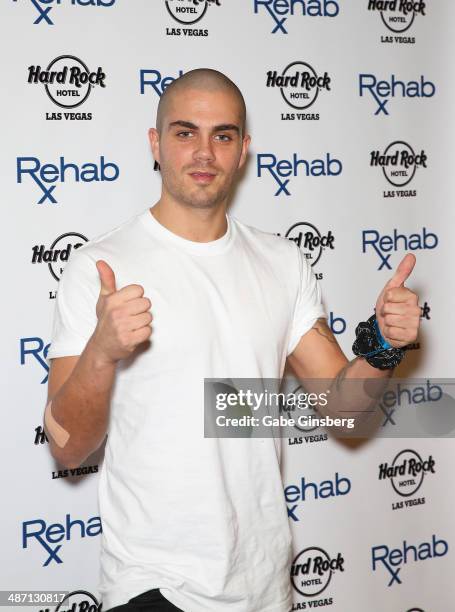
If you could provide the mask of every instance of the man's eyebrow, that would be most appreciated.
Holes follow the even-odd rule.
[[[191,129],[198,129],[196,125],[190,122],[185,121],[181,120],[178,120],[174,121],[169,124],[169,128],[176,126],[185,127]]]
[[[240,133],[240,127],[234,124],[222,124],[214,127],[214,131],[227,131],[231,130]]]
[[[221,124],[214,127],[213,130],[214,132],[227,131],[234,131],[240,134],[240,127],[234,124]],[[198,126],[190,122],[182,120],[177,120],[169,123],[169,128],[177,126],[187,128],[193,130],[199,130]]]

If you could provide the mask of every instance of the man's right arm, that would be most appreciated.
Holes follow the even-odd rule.
[[[45,430],[49,440],[51,453],[58,462],[69,468],[77,467],[100,446],[106,436],[109,420],[111,393],[114,384],[117,364],[120,360],[130,357],[138,345],[148,340],[151,334],[151,322],[153,317],[150,311],[151,303],[145,296],[142,285],[132,284],[117,291],[114,272],[104,260],[97,260],[96,265],[100,278],[100,291],[96,305],[97,324],[80,355],[57,356],[51,357],[48,385],[48,396],[44,417]]]
[[[116,364],[102,359],[91,337],[80,356],[70,356],[51,359],[49,374],[47,404],[52,400],[51,409],[52,417],[67,434],[67,440],[63,447],[58,444],[44,422],[52,456],[61,464],[69,468],[76,468],[101,445],[106,435],[109,418],[111,392],[115,380]]]

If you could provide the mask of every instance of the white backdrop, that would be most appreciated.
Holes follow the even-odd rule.
[[[154,171],[147,139],[162,88],[181,73],[197,67],[214,67],[229,75],[245,93],[252,144],[250,158],[230,211],[242,221],[296,239],[299,233],[325,237],[326,248],[304,249],[312,259],[339,342],[350,358],[355,325],[370,316],[378,293],[408,248],[418,257],[409,286],[419,293],[423,316],[419,346],[409,351],[398,376],[452,377],[454,282],[452,273],[454,224],[453,121],[454,78],[453,1],[378,3],[366,0],[213,0],[2,0],[0,9],[3,95],[1,164],[3,204],[3,341],[1,346],[4,380],[2,466],[3,486],[1,590],[85,590],[97,597],[99,525],[96,491],[101,452],[89,459],[83,474],[60,473],[40,432],[47,388],[47,350],[49,346],[55,296],[67,254],[56,251],[77,245],[114,227],[159,199],[160,175]],[[312,439],[298,431],[294,439],[285,440],[284,485],[295,542],[293,573],[295,610],[321,608],[338,612],[445,612],[455,609],[453,550],[454,541],[453,438],[377,439],[358,447],[344,447],[316,434]],[[390,465],[418,455],[428,468],[418,490],[395,491],[392,480],[379,477],[381,463]],[[319,88],[281,87],[278,77],[304,72],[319,77]],[[319,557],[333,561],[331,571],[306,573],[305,561]],[[67,82],[88,68],[94,86]],[[56,83],[46,83],[46,71],[61,71]],[[388,167],[379,165],[383,155],[390,155]]]

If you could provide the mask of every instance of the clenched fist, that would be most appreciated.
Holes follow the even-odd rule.
[[[144,296],[144,290],[142,286],[137,284],[128,285],[117,291],[114,270],[104,261],[99,259],[96,263],[101,283],[100,292],[96,307],[98,322],[93,335],[93,341],[101,355],[107,362],[115,363],[122,359],[128,358],[138,345],[147,340],[152,332],[150,324],[153,318],[150,311],[151,301]]]

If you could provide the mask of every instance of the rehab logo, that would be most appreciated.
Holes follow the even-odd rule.
[[[165,4],[168,14],[180,25],[177,27],[166,27],[166,36],[204,37],[209,35],[208,29],[195,28],[189,27],[201,21],[205,16],[209,7],[221,7],[221,0],[165,0]]]
[[[33,367],[34,371],[36,370],[36,363],[41,367],[44,372],[44,376],[40,383],[41,384],[48,384],[49,365],[47,361],[47,355],[50,347],[50,343],[46,343],[41,337],[37,336],[33,337],[24,337],[20,338],[19,346],[20,362],[20,366],[28,365],[29,368]],[[32,367],[30,363],[33,363]]]
[[[416,153],[410,145],[403,141],[394,141],[386,147],[385,151],[374,150],[370,152],[370,167],[382,169],[383,174],[388,183],[397,189],[383,190],[383,198],[406,197],[415,197],[418,192],[414,189],[402,189],[413,181],[417,171],[427,168],[428,156],[422,148]]]
[[[379,470],[378,477],[379,481],[389,481],[393,489],[400,497],[405,498],[392,504],[392,510],[410,508],[419,505],[425,504],[425,497],[420,497],[411,499],[420,489],[426,477],[431,474],[435,474],[435,461],[431,455],[424,459],[415,451],[411,449],[406,449],[401,451],[396,455],[391,464],[384,462],[379,465]]]
[[[70,514],[66,514],[64,522],[48,524],[45,520],[39,518],[22,522],[22,548],[27,549],[30,545],[41,546],[45,555],[44,560],[43,567],[48,566],[52,562],[59,564],[63,564],[62,553],[63,545],[72,540],[77,539],[82,539],[88,537],[95,537],[102,533],[101,517],[97,516],[91,518],[86,521],[79,519],[72,520]]]
[[[37,157],[18,157],[16,162],[17,176],[17,183],[21,185],[26,177],[31,179],[40,190],[37,204],[47,203],[52,204],[57,204],[55,189],[59,184],[71,182],[79,183],[104,182],[112,182],[118,179],[120,172],[119,166],[112,162],[107,162],[102,154],[98,162],[89,162],[78,165],[72,162],[67,162],[62,155],[57,164],[49,163],[44,163]]]
[[[379,231],[375,229],[362,230],[362,253],[372,250],[378,255],[380,263],[377,270],[385,269],[392,270],[392,265],[390,261],[393,252],[423,250],[433,250],[438,246],[439,240],[436,234],[428,231],[425,226],[418,233],[402,234],[395,227],[390,234],[383,234]]]
[[[404,81],[400,80],[393,74],[386,80],[379,80],[374,74],[359,74],[359,96],[363,97],[369,94],[377,106],[374,115],[376,116],[380,114],[389,115],[389,109],[388,104],[391,98],[401,97],[404,98],[430,98],[434,96],[436,91],[436,87],[434,83],[426,79],[425,75],[421,75],[419,81]]]
[[[49,99],[57,106],[67,112],[46,112],[45,120],[92,120],[92,113],[70,112],[86,102],[92,92],[96,88],[105,88],[106,74],[100,66],[95,70],[91,71],[82,60],[72,55],[61,55],[50,62],[44,70],[40,65],[29,65],[27,83],[34,85],[43,86]]]
[[[333,604],[333,597],[329,597],[326,593],[322,598],[321,596],[327,589],[332,580],[333,576],[342,574],[345,570],[345,561],[344,557],[340,551],[335,555],[330,555],[325,549],[314,546],[303,549],[293,560],[290,573],[292,586],[297,593],[307,598],[312,598],[319,597],[318,600],[309,601],[294,605],[292,610],[298,610],[329,605]]]
[[[435,405],[432,411],[433,416],[437,414],[438,404],[444,395],[442,386],[432,383],[428,378],[423,385],[404,385],[400,382],[396,383],[396,387],[387,389],[378,403],[378,407],[385,417],[382,427],[400,425],[399,420],[400,415],[408,416],[410,408],[419,405],[435,402]],[[412,345],[406,345],[406,351]],[[395,415],[398,411],[398,417]],[[401,410],[402,406],[405,409]]]
[[[301,158],[294,152],[291,159],[279,159],[272,153],[259,153],[257,156],[257,177],[262,178],[265,171],[274,179],[278,188],[273,196],[285,195],[290,197],[290,180],[302,174],[307,177],[331,177],[338,176],[342,173],[343,167],[341,161],[331,156],[331,153],[326,153],[323,157],[310,160]]]
[[[252,0],[254,9],[254,14],[267,14],[272,20],[274,26],[271,32],[273,34],[279,33],[288,34],[287,27],[287,21],[289,17],[326,17],[330,18],[337,17],[340,11],[339,2],[335,0],[299,0],[297,3],[296,0]]]
[[[286,486],[284,490],[287,507],[288,517],[296,522],[300,521],[301,516],[300,511],[300,506],[310,500],[322,500],[335,497],[344,496],[350,493],[351,489],[351,479],[342,476],[336,471],[332,478],[316,482],[307,481],[304,475],[302,476],[299,483]]]
[[[291,107],[299,111],[305,110],[311,107],[316,101],[321,90],[331,91],[331,79],[327,72],[319,75],[311,65],[305,62],[299,61],[291,62],[280,74],[277,70],[269,70],[267,73],[266,86],[269,88],[278,88],[284,101]],[[281,113],[281,120],[319,120],[319,113],[299,113]]]
[[[428,560],[433,561],[446,555],[449,549],[448,542],[442,539],[437,539],[437,535],[433,534],[430,541],[425,541],[418,543],[410,544],[405,540],[401,543],[399,548],[389,548],[387,544],[377,545],[372,548],[372,572],[380,570],[385,572],[388,582],[387,586],[390,587],[396,584],[402,584],[402,576],[400,573],[408,564],[417,563]]]
[[[81,233],[73,232],[67,232],[56,238],[48,248],[43,244],[37,244],[32,247],[32,255],[31,264],[47,264],[49,272],[55,280],[59,281],[64,270],[64,266],[68,261],[73,250],[76,250],[88,242],[88,238]]]
[[[391,34],[387,36],[381,36],[381,43],[396,43],[415,44],[415,37],[403,34],[409,30],[414,23],[416,17],[426,16],[426,3],[422,1],[396,0],[368,0],[368,11],[379,13],[382,21]]]
[[[54,24],[53,17],[54,19],[53,9],[57,6],[66,5],[79,8],[89,6],[93,7],[110,8],[115,4],[116,0],[28,0],[29,4],[33,6],[35,10],[36,20],[32,23],[35,25],[44,24],[53,26]],[[24,4],[27,0],[21,0]],[[13,2],[17,2],[19,0],[12,0]]]

